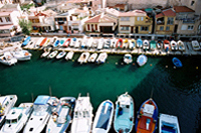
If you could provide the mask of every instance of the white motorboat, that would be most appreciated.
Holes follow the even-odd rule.
[[[72,38],[71,41],[70,45],[68,46],[73,47],[74,47],[77,41],[77,38]]]
[[[103,52],[105,53],[100,53],[97,59],[96,58],[96,63],[105,63],[106,60],[108,55],[106,54],[108,53]]]
[[[181,51],[185,51],[185,47],[183,42],[180,40],[176,43],[178,44],[178,49]]]
[[[87,48],[91,48],[92,46],[93,41],[94,41],[93,37],[91,37],[88,39],[88,43],[86,45]]]
[[[171,47],[171,50],[178,50],[178,46],[176,41],[172,40],[170,43]]]
[[[96,115],[94,119],[93,127],[92,132],[95,133],[108,133],[111,127],[113,117],[114,107],[113,103],[109,100],[105,100],[107,101],[104,101],[100,104],[96,113]]]
[[[73,111],[75,106],[76,98],[72,97],[62,97],[61,99],[60,97],[60,101],[59,105],[60,104],[56,110],[56,111],[53,112],[51,116],[47,125],[46,132],[47,133],[64,133],[67,129],[68,128],[70,123],[71,123]]]
[[[104,39],[102,37],[100,40],[99,38],[99,43],[97,47],[98,50],[101,50],[103,48],[104,44]]]
[[[58,51],[57,52],[56,50],[52,52],[46,57],[52,59],[53,58],[57,55]]]
[[[177,116],[170,115],[166,114],[160,114],[159,125],[159,133],[180,133],[179,123],[178,120]]]
[[[41,58],[46,57],[47,57],[47,55],[51,52],[52,48],[50,46],[49,48],[46,48],[45,47],[44,52],[41,56]]]
[[[132,62],[132,55],[130,54],[125,54],[123,58],[124,63],[128,64]]]
[[[104,44],[104,48],[107,49],[109,49],[111,46],[111,39],[106,39]]]
[[[33,103],[22,103],[18,106],[20,107],[13,107],[7,115],[6,117],[6,121],[2,128],[1,129],[1,133],[16,133],[20,132],[26,123],[33,110]]]
[[[111,39],[111,45],[110,46],[111,48],[115,48],[116,47],[116,43],[117,39],[116,38],[112,38],[114,39]]]
[[[17,59],[12,56],[10,52],[6,52],[1,56],[0,57],[0,63],[4,64],[5,65],[9,65],[10,66],[15,64],[16,62],[17,64]]]
[[[66,52],[65,51],[61,51],[56,57],[56,59],[60,59],[64,57],[66,54]]]
[[[68,52],[65,58],[67,60],[71,60],[73,57],[74,53],[75,52],[72,51]]]
[[[93,109],[92,105],[90,101],[90,97],[88,96],[82,96],[82,97],[79,95],[76,101],[75,109],[74,110],[73,121],[71,127],[71,133],[90,133],[91,131],[92,123],[93,113]]]
[[[201,48],[197,40],[193,40],[195,41],[192,41],[192,44],[193,50],[200,50]]]
[[[12,53],[13,57],[20,61],[23,61],[30,60],[32,55],[33,54],[29,53],[29,51],[21,49],[16,47],[14,51]]]
[[[94,41],[92,43],[92,48],[97,48],[98,44],[99,44],[99,40],[98,39],[94,39]]]
[[[131,39],[130,41],[129,39],[129,49],[132,49],[130,50],[135,49],[136,45],[136,40],[135,39]]]
[[[33,108],[33,112],[30,117],[23,131],[23,133],[38,133],[42,132],[42,131],[46,125],[51,115],[51,112],[57,108],[59,101],[56,97],[52,97],[43,95],[39,95],[34,102]]]
[[[0,125],[1,127],[4,122],[5,118],[9,112],[15,104],[17,100],[17,96],[15,95],[8,95],[4,96],[1,96],[0,99]]]
[[[129,43],[131,43],[127,40],[129,39],[125,39],[123,42],[123,46],[122,47],[123,49],[127,49],[129,47]]]
[[[40,37],[35,44],[34,47],[36,49],[40,48],[40,46],[41,42],[46,38],[44,37]]]
[[[139,55],[137,59],[137,63],[140,67],[141,66],[145,65],[148,59],[147,56],[146,56],[142,54],[143,55]]]
[[[89,52],[85,52],[81,54],[78,60],[78,61],[80,64],[84,63],[88,63],[87,62],[90,55],[90,53]]]
[[[125,94],[120,95],[115,103],[116,107],[115,108],[114,123],[113,126],[114,124],[114,129],[117,133],[121,132],[122,133],[130,133],[132,131],[134,123],[134,102],[132,97],[126,92]]]
[[[97,53],[95,53],[91,54],[92,55],[88,58],[88,62],[95,62],[96,59],[98,55]]]
[[[80,39],[78,39],[75,44],[74,46],[75,48],[79,48],[82,44],[82,40]]]
[[[144,40],[143,43],[143,48],[144,50],[148,50],[150,48],[149,43],[149,41],[148,40]]]

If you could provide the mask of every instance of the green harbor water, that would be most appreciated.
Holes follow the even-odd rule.
[[[17,106],[22,102],[32,102],[32,93],[34,99],[39,95],[50,95],[49,86],[53,95],[59,98],[63,96],[72,96],[77,97],[80,93],[84,96],[89,93],[94,110],[95,113],[100,103],[105,100],[109,99],[114,102],[116,101],[117,97],[123,93],[127,92],[134,98],[135,104],[135,113],[137,112],[141,104],[150,97],[152,91],[153,89],[153,98],[159,109],[159,113],[164,113],[178,116],[181,133],[201,133],[201,61],[201,57],[197,56],[191,56],[187,57],[183,56],[177,57],[183,62],[183,68],[179,69],[174,69],[172,62],[172,56],[164,57],[149,57],[146,65],[142,67],[138,67],[135,62],[138,56],[134,56],[133,59],[135,64],[125,65],[121,65],[123,55],[109,55],[106,63],[101,65],[93,64],[85,64],[81,65],[76,62],[80,54],[76,54],[74,57],[74,62],[70,61],[51,59],[52,60],[42,59],[40,57],[42,51],[30,51],[33,55],[31,60],[26,62],[19,62],[14,66],[10,67],[0,64],[0,95],[15,94],[18,96]],[[111,128],[110,133],[115,132]]]

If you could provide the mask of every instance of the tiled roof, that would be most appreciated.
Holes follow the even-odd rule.
[[[161,11],[163,12],[157,15],[156,14],[156,18],[158,18],[164,16],[176,16],[176,14],[172,9],[168,9],[168,10]]]
[[[108,16],[104,14],[99,14],[101,15],[98,15],[92,18],[85,22],[86,23],[97,23],[101,22],[102,23],[107,23],[116,22],[116,20],[112,18],[111,18]]]
[[[96,16],[92,18],[91,18],[84,23],[98,23],[101,16],[102,15],[98,15]]]
[[[195,11],[185,6],[174,6],[174,9],[176,13],[183,12],[195,12]]]
[[[0,8],[2,9],[6,9],[9,8],[7,9],[12,8],[17,8],[18,4],[5,4],[5,5]]]
[[[145,12],[141,10],[133,10],[135,11],[125,12],[121,12],[120,11],[119,16],[146,16],[147,15],[146,12]]]
[[[13,12],[0,12],[0,16],[7,16],[11,13]]]

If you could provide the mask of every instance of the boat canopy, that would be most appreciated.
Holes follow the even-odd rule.
[[[149,104],[145,104],[144,109],[143,111],[146,116],[148,116],[152,117],[152,116],[154,113],[154,106]]]
[[[43,105],[47,104],[48,100],[49,102],[50,96],[40,95],[42,96],[38,96],[34,103],[34,105]]]

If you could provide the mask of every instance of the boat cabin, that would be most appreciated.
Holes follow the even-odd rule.
[[[10,97],[2,96],[4,97],[0,97],[0,118],[1,120],[1,116],[5,114],[4,113],[5,108],[7,108],[7,106],[11,103],[8,101],[13,100],[8,98]]]
[[[10,114],[7,114],[6,120],[6,124],[16,124],[22,117],[22,110],[20,109],[13,109],[8,113]]]

